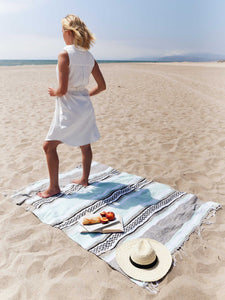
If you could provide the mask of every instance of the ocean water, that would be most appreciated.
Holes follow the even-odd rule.
[[[57,64],[57,60],[0,60],[0,66],[12,66],[29,65],[55,65]],[[125,60],[97,60],[98,63],[122,63],[139,62],[152,62],[150,61],[143,61]]]
[[[0,66],[12,66],[29,65],[55,65],[57,64],[57,60],[0,60]]]

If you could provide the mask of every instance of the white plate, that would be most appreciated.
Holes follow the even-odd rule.
[[[100,217],[100,213],[96,213],[98,214],[89,214],[82,217],[77,221],[87,230],[87,231],[92,232],[96,230],[102,229],[108,226],[115,224],[119,222],[119,220],[115,214],[115,219],[111,221],[110,221],[107,223],[106,224],[100,223],[85,225],[82,223],[84,218]]]

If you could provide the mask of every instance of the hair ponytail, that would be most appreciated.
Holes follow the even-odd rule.
[[[75,46],[78,46],[83,48],[87,50],[91,48],[89,47],[94,43],[95,39],[94,35],[92,34],[86,26],[84,22],[80,20],[80,18],[74,15],[68,15],[64,18],[63,18],[61,22],[64,29],[65,30],[69,30],[73,32],[74,38],[74,42]]]

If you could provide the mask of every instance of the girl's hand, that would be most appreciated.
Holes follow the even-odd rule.
[[[51,96],[56,96],[56,91],[52,88],[48,88],[48,94]]]

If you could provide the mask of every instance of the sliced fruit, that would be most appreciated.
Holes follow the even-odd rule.
[[[104,211],[99,213],[101,214],[100,215],[103,217],[105,217],[106,216],[106,212]]]
[[[109,219],[105,217],[103,217],[100,219],[101,223],[105,224],[106,223],[110,220]]]

